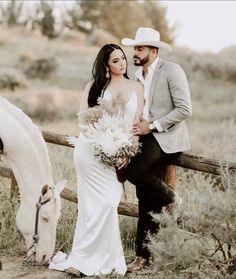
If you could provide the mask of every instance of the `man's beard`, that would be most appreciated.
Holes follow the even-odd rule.
[[[147,56],[142,59],[140,59],[136,56],[132,57],[137,59],[140,61],[138,62],[134,62],[134,65],[137,66],[142,66],[148,62],[149,60],[149,53]]]

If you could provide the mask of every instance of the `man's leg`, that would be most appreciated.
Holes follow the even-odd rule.
[[[158,232],[159,228],[159,223],[155,222],[152,217],[150,213],[151,212],[160,213],[162,208],[162,206],[158,204],[158,201],[152,201],[150,197],[148,196],[144,196],[143,192],[139,193],[138,190],[141,189],[137,187],[137,195],[139,202],[138,201],[139,211],[139,217],[137,226],[136,243],[136,256],[146,259],[150,258],[151,255],[149,250],[148,249],[145,245],[148,241],[147,242],[147,237],[148,233],[153,234]],[[152,205],[155,203],[155,206]]]
[[[142,246],[147,242],[146,237],[149,231],[151,234],[158,232],[159,225],[153,221],[150,212],[160,213],[162,207],[172,202],[174,198],[174,194],[164,182],[157,175],[155,171],[157,164],[161,162],[165,157],[165,153],[161,149],[159,145],[151,133],[149,135],[141,137],[142,148],[142,152],[133,158],[131,160],[125,171],[126,177],[130,182],[136,186],[137,197],[139,201],[139,217],[137,229],[136,244],[136,254],[138,258],[130,265],[130,271],[139,269],[147,263],[143,259],[147,260],[151,254],[146,247]]]
[[[155,169],[160,160],[164,160],[166,155],[161,149],[158,143],[152,134],[145,135],[147,136],[142,136],[140,140],[142,144],[141,153],[139,153],[134,157],[133,157],[125,170],[125,175],[128,180],[137,187],[142,188],[138,190],[140,193],[144,193],[155,200],[163,203],[162,206],[164,206],[172,202],[174,198],[174,194],[165,182],[160,178],[156,175]]]

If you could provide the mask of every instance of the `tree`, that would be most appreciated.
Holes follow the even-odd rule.
[[[65,7],[61,17],[54,14],[55,9],[58,9],[58,5],[53,1],[40,0],[40,2],[31,3],[26,4],[26,2],[22,1],[11,0],[7,5],[0,4],[2,19],[5,22],[10,26],[18,24],[23,24],[29,28],[39,28],[44,35],[50,38],[54,38],[66,27],[80,31],[89,34],[96,28],[103,29],[119,39],[123,37],[133,37],[136,31],[139,26],[145,26],[152,27],[160,32],[161,40],[171,44],[174,40],[174,27],[169,27],[166,17],[167,8],[161,5],[159,1],[140,1],[132,0],[128,1],[114,0],[101,0],[97,1],[87,0],[75,0],[74,4],[71,8]],[[56,30],[57,24],[59,19],[62,26],[61,30]],[[25,7],[31,8],[26,12]]]
[[[160,32],[161,36],[161,40],[167,43],[171,44],[174,42],[174,38],[175,26],[171,27],[168,24],[168,22],[166,18],[167,7],[163,6],[157,1],[146,1],[142,3],[140,3],[140,4],[146,12],[147,15],[151,21],[151,23],[154,29],[156,29]]]
[[[102,28],[111,33],[115,36],[119,38],[130,36],[133,37],[136,30],[139,26],[151,26],[151,22],[145,11],[139,3],[135,1],[126,1],[128,2],[120,1],[109,1],[105,4],[101,10],[101,17],[98,24],[100,28]]]
[[[74,5],[70,8],[66,8],[66,5],[65,7],[65,11],[63,15],[63,25],[68,28],[71,29],[77,30],[86,33],[90,33],[92,29],[92,22],[96,21],[95,20],[95,19],[90,17],[90,11],[93,11],[90,9],[86,10],[86,8],[82,11],[81,5],[83,5],[84,4],[80,1],[75,1]]]
[[[22,1],[10,0],[5,6],[2,2],[0,6],[1,14],[1,21],[5,23],[9,26],[13,26],[21,23],[22,12],[24,4]]]
[[[47,3],[49,2],[41,0],[41,13],[43,14],[41,19],[38,23],[40,26],[41,31],[43,35],[47,36],[49,38],[53,38],[56,36],[55,25],[55,18],[53,14],[54,6],[53,2]]]
[[[23,1],[12,0],[5,4],[0,4],[1,17],[1,21],[5,23],[9,26],[21,25],[32,29],[37,28],[41,29],[42,34],[50,38],[52,38],[58,35],[55,29],[55,17],[53,13],[54,11],[54,3],[51,1],[46,1],[42,0],[38,3],[26,3]]]
[[[78,30],[89,33],[95,28],[101,28],[119,38],[130,36],[133,37],[136,31],[139,26],[147,26],[155,28],[160,32],[162,40],[168,43],[173,43],[174,39],[173,33],[175,28],[169,28],[166,16],[167,8],[160,5],[158,1],[122,1],[119,0],[115,1],[112,0],[100,1],[79,0],[75,2],[74,6],[68,12],[71,18],[66,25],[73,29],[74,27]]]

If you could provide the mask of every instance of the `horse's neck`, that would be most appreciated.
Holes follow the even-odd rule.
[[[23,113],[19,110],[14,110],[14,105],[10,112],[5,108],[2,107],[0,102],[0,113],[1,117],[0,134],[4,145],[4,149],[8,163],[14,174],[21,194],[21,201],[28,197],[27,196],[31,196],[32,201],[39,197],[41,189],[44,184],[51,184],[53,183],[50,163],[46,145],[36,126],[31,122],[29,122]],[[16,116],[20,117],[20,120]],[[17,111],[17,116],[15,111]]]
[[[9,153],[5,156],[9,166],[12,170],[16,179],[17,183],[21,196],[21,200],[30,196],[32,200],[38,199],[42,188],[46,184],[53,185],[51,173],[45,172],[41,165],[39,160],[35,153],[33,153],[31,149],[26,149],[30,152],[25,153],[24,151],[18,155],[13,157]],[[21,154],[25,154],[27,156],[22,157]]]
[[[32,140],[38,151],[38,154],[42,161],[45,168],[50,170],[51,172],[51,167],[47,148],[44,140],[41,133],[38,128],[34,125],[32,121],[26,114],[22,112],[22,110],[15,106],[5,99],[1,97],[0,98],[0,108],[4,109],[8,114],[10,114],[13,119],[15,119],[21,128],[23,128],[27,133],[27,134]]]
[[[28,144],[27,148],[20,146],[21,150],[18,154],[15,153],[11,154],[7,152],[6,158],[10,167],[14,174],[18,185],[21,197],[21,204],[28,199],[34,203],[37,201],[40,195],[41,188],[46,184],[52,185],[52,178],[51,174],[49,170],[42,167],[41,162],[38,157],[36,152]]]

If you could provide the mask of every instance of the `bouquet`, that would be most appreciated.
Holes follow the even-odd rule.
[[[133,136],[132,130],[134,114],[129,113],[126,108],[126,104],[119,98],[108,100],[101,98],[98,99],[98,105],[89,109],[85,112],[79,114],[80,127],[84,135],[90,142],[93,154],[99,161],[107,166],[115,166],[120,158],[129,158],[135,156],[140,150],[141,145],[138,140],[138,138]]]

